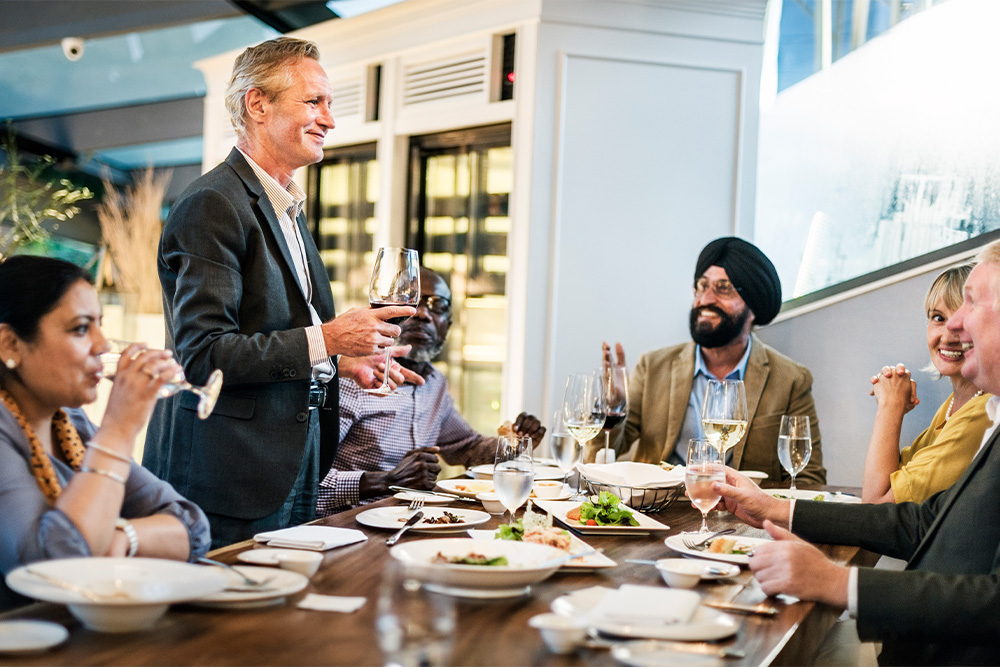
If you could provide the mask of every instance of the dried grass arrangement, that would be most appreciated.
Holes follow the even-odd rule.
[[[103,237],[111,263],[111,279],[120,292],[136,295],[138,313],[162,314],[161,288],[157,272],[157,250],[162,228],[161,213],[164,196],[172,174],[166,171],[156,176],[152,168],[148,168],[130,185],[121,191],[105,179],[105,195],[97,210]]]

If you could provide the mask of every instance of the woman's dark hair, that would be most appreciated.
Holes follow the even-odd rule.
[[[0,324],[8,324],[23,341],[31,342],[36,335],[41,318],[53,310],[72,286],[82,279],[93,286],[93,278],[83,268],[62,260],[39,256],[19,255],[10,258],[0,264]]]

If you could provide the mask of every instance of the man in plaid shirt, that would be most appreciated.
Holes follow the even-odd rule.
[[[475,431],[459,414],[448,391],[447,379],[429,363],[443,348],[451,323],[451,293],[445,281],[432,270],[421,268],[421,299],[415,315],[402,323],[399,346],[410,345],[410,351],[398,363],[425,379],[422,385],[408,383],[397,387],[395,394],[388,396],[368,395],[351,380],[340,379],[340,444],[331,468],[320,484],[316,514],[323,516],[388,495],[390,484],[423,489],[433,489],[439,471],[438,455],[450,464],[470,466],[494,461],[496,436],[485,436]],[[514,433],[532,438],[535,447],[539,444],[546,430],[536,417],[521,412],[513,424]]]

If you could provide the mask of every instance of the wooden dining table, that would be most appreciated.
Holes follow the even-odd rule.
[[[361,529],[368,537],[367,541],[325,552],[323,563],[305,590],[276,605],[250,609],[213,609],[177,604],[149,630],[130,634],[104,634],[84,629],[61,605],[38,603],[0,615],[0,619],[44,619],[64,624],[69,630],[69,641],[42,654],[0,658],[0,664],[83,665],[382,665],[375,627],[377,602],[384,565],[390,557],[386,542],[389,532],[360,525],[354,517],[366,509],[399,503],[389,499],[319,519],[317,524]],[[656,559],[678,555],[664,544],[665,536],[699,528],[700,514],[683,498],[649,516],[669,526],[668,531],[639,536],[586,535],[582,539],[618,563],[615,567],[583,572],[561,570],[520,597],[485,600],[455,599],[457,619],[449,665],[606,665],[615,662],[607,648],[581,647],[569,655],[553,655],[527,620],[548,610],[556,597],[591,586],[616,587],[625,583],[664,587],[655,566],[627,563],[627,559]],[[809,602],[766,598],[750,571],[744,567],[735,578],[701,583],[694,589],[705,599],[753,604],[764,601],[778,609],[777,615],[735,614],[739,629],[735,636],[716,642],[690,642],[693,647],[728,647],[742,652],[743,657],[724,661],[728,665],[805,665],[841,612]],[[360,610],[348,614],[300,609],[295,604],[307,593],[367,598]],[[819,548],[838,564],[874,565],[875,556],[854,547],[823,545]],[[728,513],[715,511],[709,516],[712,529],[734,526],[742,533],[760,535]],[[256,546],[248,541],[217,550],[209,555],[224,562],[237,563],[237,553]],[[438,535],[409,533],[400,543]],[[496,528],[501,519],[495,516],[480,528]],[[483,509],[471,503],[457,502],[456,507]],[[829,490],[856,491],[839,487],[823,487]]]

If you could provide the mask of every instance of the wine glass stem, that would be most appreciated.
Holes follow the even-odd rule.
[[[699,532],[704,534],[709,532],[707,525],[707,511],[702,511],[702,523]]]
[[[795,479],[795,474],[791,474],[791,479],[790,490],[796,490]]]
[[[392,344],[386,348],[385,369],[383,375],[382,383],[379,389],[384,390],[388,389],[389,377],[390,366],[391,362],[391,358]]]

